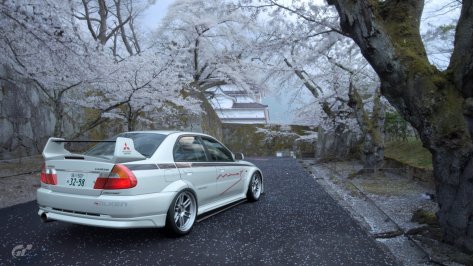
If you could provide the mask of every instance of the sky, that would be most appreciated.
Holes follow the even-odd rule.
[[[274,88],[270,91],[267,91],[262,99],[262,103],[269,106],[270,123],[291,124],[296,118],[295,110],[303,105],[312,102],[312,95],[308,92],[296,90],[290,90],[282,93],[280,88]],[[459,9],[455,9],[449,4],[455,2],[452,0],[426,0],[421,25],[421,32],[425,31],[428,24],[435,25],[441,25],[450,23],[459,16]],[[149,7],[143,14],[141,18],[144,26],[147,31],[151,31],[157,28],[161,20],[166,16],[168,8],[175,0],[157,0],[154,4]],[[322,0],[315,0],[319,4]]]
[[[421,27],[427,23],[430,23],[436,25],[440,25],[450,23],[454,19],[458,18],[460,10],[457,8],[455,8],[455,1],[451,0],[426,0],[425,3]]]
[[[157,0],[154,4],[149,7],[143,14],[141,18],[143,23],[143,26],[148,30],[156,29],[162,19],[164,18],[167,13],[168,7],[175,1],[173,0]]]

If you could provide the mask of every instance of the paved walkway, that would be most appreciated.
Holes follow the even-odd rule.
[[[314,181],[294,159],[278,158],[252,159],[264,172],[266,193],[257,203],[245,203],[198,223],[190,235],[175,239],[165,237],[160,230],[150,229],[141,229],[119,230],[89,227],[58,222],[42,224],[37,214],[36,201],[5,208],[0,210],[2,225],[0,229],[0,264],[92,264],[121,264],[202,265],[234,264],[245,265],[390,265],[396,264],[390,255],[383,249]],[[30,250],[25,251],[25,256],[12,257],[12,249],[17,245],[32,245]]]

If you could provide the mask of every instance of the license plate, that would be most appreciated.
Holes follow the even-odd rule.
[[[72,173],[70,177],[66,180],[66,182],[69,186],[76,187],[84,187],[85,183],[85,175],[80,173]]]

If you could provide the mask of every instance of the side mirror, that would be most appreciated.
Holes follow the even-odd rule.
[[[234,156],[236,161],[244,160],[244,155],[241,153],[236,153]]]

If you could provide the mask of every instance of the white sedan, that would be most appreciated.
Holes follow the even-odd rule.
[[[41,186],[37,191],[38,213],[43,221],[61,221],[86,225],[115,228],[164,227],[174,235],[185,235],[191,231],[197,216],[241,200],[257,201],[264,190],[262,172],[254,164],[243,160],[243,154],[235,155],[213,137],[199,133],[164,131],[139,131],[122,133],[108,141],[102,141],[84,154],[72,154],[64,148],[64,144],[70,141],[58,138],[49,138],[42,155],[46,159],[41,172]]]

